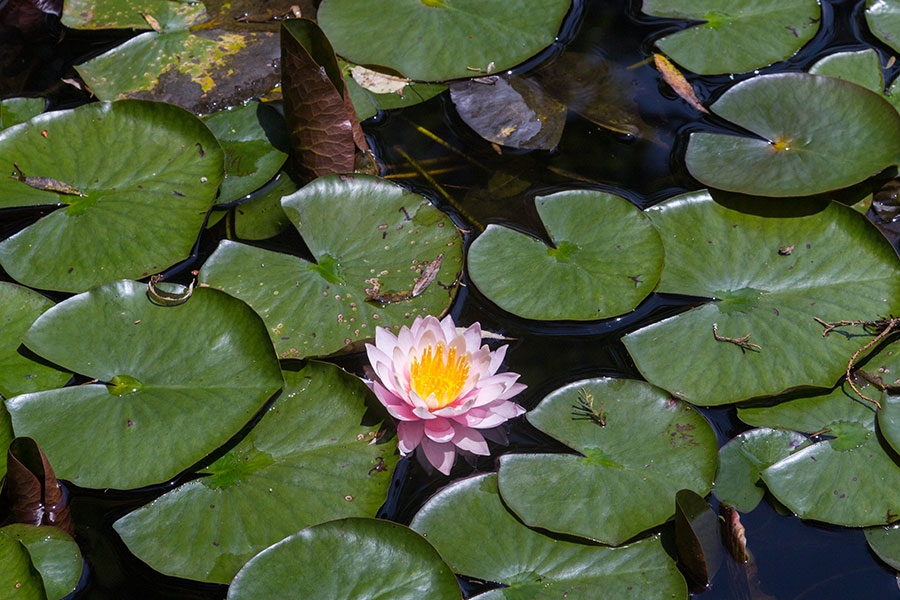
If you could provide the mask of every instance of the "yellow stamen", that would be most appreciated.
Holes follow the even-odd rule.
[[[469,370],[469,363],[467,355],[457,357],[455,348],[449,348],[445,359],[445,348],[441,342],[435,346],[428,346],[419,357],[413,360],[410,367],[411,387],[428,405],[429,410],[437,410],[450,404],[458,397],[466,381]],[[435,400],[429,400],[433,393]]]

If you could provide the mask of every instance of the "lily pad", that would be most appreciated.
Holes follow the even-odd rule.
[[[872,48],[859,51],[838,52],[824,57],[812,65],[809,70],[810,74],[822,75],[839,78],[854,83],[879,94],[884,94],[884,78],[878,53]]]
[[[900,525],[891,525],[889,526],[866,528],[864,531],[867,542],[874,553],[883,561],[896,571],[900,571]]]
[[[298,187],[283,170],[277,175],[276,179],[254,194],[251,200],[242,203],[234,209],[234,226],[236,235],[241,239],[250,240],[261,240],[276,236],[291,227],[291,223],[285,214],[281,206],[281,198],[297,191]]]
[[[195,32],[184,29],[145,32],[103,54],[77,66],[77,70],[90,89],[103,101],[128,98],[151,99],[178,105],[197,113],[210,112],[222,107],[237,105],[249,98],[264,95],[279,83],[279,74],[276,67],[279,63],[280,50],[278,34],[270,31],[236,31],[224,29],[199,29]]]
[[[217,137],[225,153],[225,177],[219,192],[218,203],[227,203],[241,198],[259,188],[277,174],[287,158],[287,140],[284,134],[284,121],[273,107],[257,101],[251,101],[238,107],[211,114],[204,118],[205,123]],[[283,138],[270,141],[270,136]]]
[[[800,517],[838,525],[858,527],[891,523],[900,517],[900,469],[885,450],[875,431],[875,412],[863,402],[850,397],[845,389],[838,388],[828,394],[790,400],[768,408],[739,409],[739,419],[754,425],[790,429],[809,433],[822,432],[820,441],[796,452],[761,471],[762,480],[777,499]]]
[[[196,288],[186,303],[176,306],[158,306],[148,298],[146,285],[120,280],[70,298],[42,314],[27,333],[23,342],[38,355],[99,382],[90,384],[19,395],[6,402],[16,434],[34,438],[46,454],[59,477],[85,487],[132,489],[168,480],[218,448],[242,428],[283,383],[279,366],[261,321],[246,305],[216,290]]]
[[[5,456],[11,442],[16,438],[12,428],[11,418],[5,407],[5,404],[0,403],[0,456]],[[7,469],[7,460],[0,460],[0,480],[5,476]]]
[[[38,360],[27,352],[23,352],[21,342],[24,335],[35,320],[45,311],[53,306],[53,302],[41,295],[24,287],[6,282],[0,282],[0,361],[0,399],[10,398],[17,394],[55,388],[64,385],[72,374]],[[0,442],[0,452],[5,451],[5,446]],[[4,467],[0,466],[0,474]]]
[[[578,454],[506,454],[500,458],[499,486],[504,502],[526,525],[618,545],[644,531],[668,520],[674,513],[676,492],[685,488],[705,497],[711,488],[715,472],[717,453],[716,435],[703,416],[690,406],[671,397],[665,391],[643,382],[606,378],[599,378],[575,382],[554,391],[525,416],[536,427],[574,449]]]
[[[468,271],[473,284],[492,301],[505,310],[525,318],[548,320],[590,320],[611,317],[633,310],[655,287],[662,271],[663,249],[658,233],[644,214],[625,199],[608,193],[592,190],[570,190],[535,199],[537,210],[547,230],[552,246],[526,234],[499,225],[490,225],[471,245],[468,256]]]
[[[479,600],[510,598],[546,599],[564,597],[570,599],[595,599],[600,589],[604,600],[616,600],[628,598],[687,598],[686,583],[656,536],[617,549],[554,539],[524,526],[504,506],[498,493],[497,474],[486,474],[461,480],[445,488],[429,500],[413,519],[411,526],[435,546],[454,571],[482,580],[500,583],[508,587],[478,595]],[[584,506],[574,502],[579,511]]]
[[[658,39],[655,44],[664,53],[685,68],[698,74],[740,73],[747,72],[789,58],[808,42],[819,29],[821,10],[817,0],[705,0],[686,2],[682,0],[643,0],[641,11],[654,16],[689,20],[701,22],[688,28]]]
[[[881,40],[896,51],[900,52],[900,0],[867,0],[865,15],[867,23],[871,31]]]
[[[0,129],[4,129],[9,127],[26,121],[44,111],[45,101],[43,98],[9,98],[0,101]]]
[[[375,444],[377,427],[360,425],[370,393],[362,382],[333,365],[311,362],[298,371],[284,371],[287,384],[282,394],[245,438],[229,452],[202,470],[207,476],[185,484],[115,522],[114,527],[134,554],[158,571],[175,576],[227,584],[246,561],[266,547],[302,528],[331,519],[355,516],[374,516],[385,499],[396,462],[396,441]]]
[[[845,335],[836,332],[823,337],[823,328],[815,318],[830,322],[848,319],[873,319],[900,312],[900,264],[892,247],[862,215],[839,203],[801,202],[786,206],[782,201],[722,196],[718,202],[706,190],[677,196],[649,210],[647,214],[661,232],[667,260],[657,291],[711,298],[716,300],[630,333],[622,339],[645,379],[697,405],[719,405],[811,386],[830,389],[845,372],[849,358],[873,337],[860,331]]]
[[[698,587],[708,587],[721,565],[724,553],[719,517],[704,498],[689,490],[679,490],[676,495],[676,508],[674,521],[676,546],[680,562],[688,580]]]
[[[74,29],[153,29],[151,22],[143,15],[151,15],[159,27],[185,29],[206,19],[206,8],[202,2],[173,2],[169,0],[65,0],[62,17],[63,24]]]
[[[718,500],[742,512],[751,512],[765,496],[759,472],[811,443],[804,435],[793,431],[781,429],[758,428],[740,434],[732,439],[719,450],[719,465],[713,491]]]
[[[424,197],[408,192],[391,182],[370,176],[333,176],[321,177],[281,201],[283,209],[303,237],[317,262],[232,242],[224,241],[201,269],[200,281],[246,301],[264,320],[280,357],[289,358],[329,355],[342,350],[347,345],[372,337],[376,326],[398,328],[420,315],[444,313],[453,297],[452,285],[460,272],[462,257],[462,238],[450,220]]]
[[[883,96],[848,81],[825,76],[800,73],[783,73],[755,77],[736,84],[710,106],[711,112],[744,128],[759,137],[719,133],[695,132],[690,134],[685,159],[690,174],[707,186],[743,193],[779,197],[812,195],[853,185],[900,161],[900,115]]]
[[[25,547],[15,538],[4,534],[0,528],[0,564],[4,565],[0,572],[0,589],[15,591],[16,597],[25,600],[46,600],[46,594],[39,573],[33,568],[29,554]]]
[[[418,600],[422,598],[454,599],[462,597],[456,578],[437,552],[424,538],[400,524],[374,519],[353,518],[327,522],[303,530],[266,549],[247,563],[235,577],[228,590],[228,600],[256,600],[262,598],[363,598],[375,600]],[[333,568],[336,562],[350,568]]]
[[[29,574],[43,590],[44,594],[36,596],[42,600],[58,600],[67,596],[74,591],[81,577],[83,563],[79,547],[71,536],[55,527],[13,524],[0,528],[0,545],[5,546],[10,545],[8,540],[15,540],[23,547],[33,568]],[[15,598],[26,598],[31,596],[19,595],[20,589],[14,585],[0,588],[7,590],[16,589]],[[0,559],[5,571],[9,563]]]
[[[344,85],[356,111],[357,117],[361,121],[376,115],[379,110],[387,110],[412,106],[431,99],[446,90],[448,86],[441,84],[432,84],[409,81],[399,92],[377,93],[360,85],[354,78],[350,70],[351,66],[343,61],[339,61],[344,73]]]
[[[10,276],[29,287],[77,292],[120,278],[144,278],[188,257],[223,177],[223,153],[214,136],[198,118],[175,106],[142,100],[89,104],[76,109],[46,113],[0,132],[0,170],[7,173],[21,172],[21,177],[0,177],[0,208],[57,204],[62,207],[0,243],[0,263]],[[115,151],[110,151],[110,140],[115,140]]]
[[[317,17],[320,25],[332,43],[337,54],[356,64],[381,66],[395,71],[410,79],[422,81],[442,81],[502,71],[521,63],[553,43],[570,8],[571,0],[509,0],[502,2],[485,2],[477,0],[324,0],[319,7]]]
[[[355,171],[357,150],[365,153],[369,149],[344,85],[344,80],[330,41],[315,22],[307,19],[291,19],[282,24],[281,37],[281,54],[284,71],[282,81],[285,117],[291,146],[290,170],[302,184],[322,176]]]

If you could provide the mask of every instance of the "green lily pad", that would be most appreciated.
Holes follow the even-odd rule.
[[[0,528],[0,545],[5,546],[12,540],[17,541],[25,550],[33,569],[30,574],[43,589],[44,594],[37,596],[43,600],[58,600],[67,596],[74,591],[81,577],[83,563],[79,547],[70,535],[55,527],[20,524],[13,524]],[[20,595],[21,589],[0,584],[0,589],[10,590],[15,589],[17,593],[9,598],[25,598],[30,596]],[[8,563],[0,558],[0,564],[4,564],[4,571]]]
[[[352,76],[350,70],[351,64],[338,60],[342,68],[345,88],[356,111],[357,117],[361,121],[376,115],[379,110],[387,110],[412,106],[431,99],[446,90],[448,86],[441,84],[432,84],[410,81],[399,92],[385,93],[377,93],[361,86]]]
[[[14,589],[15,597],[25,600],[46,600],[46,594],[39,573],[33,568],[28,551],[16,538],[2,534],[4,530],[0,529],[0,564],[4,565],[0,572],[0,588],[6,591]]]
[[[381,66],[398,72],[410,79],[422,81],[443,81],[505,70],[526,60],[554,42],[571,4],[570,0],[510,0],[502,2],[484,2],[480,0],[324,0],[318,8],[318,23],[331,41],[337,54],[356,64]]]
[[[701,23],[656,40],[656,46],[684,68],[699,74],[743,73],[789,58],[811,39],[819,29],[821,13],[817,0],[696,0],[689,2],[682,0],[643,0],[641,11],[654,16],[701,21]]]
[[[702,415],[688,405],[672,398],[665,391],[643,382],[606,378],[577,381],[554,391],[525,416],[540,430],[560,440],[580,454],[506,454],[500,458],[499,486],[504,502],[528,525],[617,545],[669,519],[674,513],[675,495],[679,490],[688,489],[704,497],[711,488],[716,469],[717,446],[714,432]]]
[[[162,32],[151,31],[141,34],[103,54],[81,64],[76,69],[89,87],[100,99],[111,100],[128,98],[151,99],[178,105],[197,113],[210,112],[223,106],[236,105],[251,97],[264,95],[278,84],[279,39],[276,33],[268,31],[234,31],[223,29],[202,29],[195,31],[176,29]]]
[[[134,554],[158,571],[175,576],[227,584],[244,563],[261,550],[304,527],[332,519],[355,516],[374,516],[386,497],[392,471],[397,462],[396,441],[375,444],[377,427],[359,425],[367,408],[364,400],[370,395],[363,382],[332,365],[311,362],[298,372],[285,371],[286,389],[241,443],[203,470],[208,476],[185,484],[115,522],[114,527]]]
[[[867,0],[865,15],[868,26],[874,35],[896,51],[900,52],[900,0]]]
[[[758,428],[740,434],[732,439],[719,450],[719,465],[713,491],[718,500],[742,512],[751,512],[764,497],[764,488],[761,482],[760,471],[809,445],[809,440],[803,435],[796,432],[782,429]]]
[[[218,139],[225,153],[225,177],[219,191],[218,203],[226,203],[239,199],[256,190],[276,175],[286,160],[287,153],[273,144],[268,137],[284,130],[284,121],[274,108],[257,101],[251,101],[238,107],[213,113],[205,117],[204,121]],[[287,147],[287,138],[282,134],[282,140],[275,140],[282,149]]]
[[[876,319],[884,315],[900,313],[900,264],[892,247],[866,219],[851,208],[835,203],[800,202],[788,206],[777,200],[731,198],[722,194],[717,202],[706,190],[678,196],[649,210],[648,215],[661,232],[667,260],[657,291],[718,299],[626,335],[622,340],[646,380],[698,405],[719,405],[809,386],[831,388],[844,373],[850,357],[873,337],[860,331],[845,335],[835,332],[823,337],[823,327],[814,318],[830,322],[848,319]]]
[[[427,538],[456,572],[480,579],[509,586],[476,596],[481,600],[509,598],[549,599],[554,598],[595,599],[600,589],[604,600],[616,600],[628,598],[687,598],[686,583],[656,536],[618,548],[612,548],[553,539],[523,525],[504,506],[498,493],[497,474],[487,474],[460,480],[445,488],[429,500],[412,520],[411,527]],[[575,500],[572,504],[576,512],[586,507]]]
[[[9,174],[18,171],[31,182],[12,177],[0,177],[0,208],[58,204],[62,207],[0,243],[0,263],[13,278],[29,287],[77,292],[120,278],[140,278],[167,268],[189,256],[223,176],[223,153],[214,136],[200,120],[176,106],[142,101],[89,104],[76,109],[43,114],[0,133],[0,170]],[[111,140],[115,140],[115,152],[110,149]],[[65,185],[69,191],[54,191]]]
[[[67,0],[63,7],[62,22],[68,27],[76,29],[152,29],[151,23],[142,15],[151,15],[161,27],[185,29],[206,19],[206,10],[203,2],[173,2],[169,0]]]
[[[24,287],[6,282],[0,282],[0,341],[0,399],[10,398],[18,394],[60,387],[70,378],[71,374],[46,363],[40,362],[26,352],[21,351],[22,338],[34,321],[45,311],[53,306],[53,302],[41,295]],[[0,452],[6,449],[0,442]],[[1,474],[6,466],[0,466]]]
[[[456,578],[437,552],[424,538],[400,524],[374,519],[353,518],[326,522],[303,530],[266,549],[247,563],[235,577],[229,588],[227,598],[231,600],[256,600],[262,598],[363,598],[375,600],[418,600],[423,598],[450,599],[462,597]],[[335,563],[354,566],[334,569]]]
[[[838,525],[860,527],[889,523],[900,517],[900,469],[885,450],[875,431],[875,412],[865,402],[853,399],[848,393],[849,387],[845,386],[827,394],[790,400],[771,407],[739,409],[738,415],[741,420],[757,426],[781,428],[810,433],[822,432],[823,440],[797,451],[761,471],[762,480],[776,498],[800,517]]]
[[[43,98],[9,98],[0,101],[0,130],[26,121],[44,111],[45,101]]]
[[[261,240],[276,236],[291,227],[291,223],[281,206],[281,198],[293,194],[299,188],[283,170],[277,175],[276,179],[253,195],[252,199],[237,206],[234,210],[234,224],[235,232],[239,238],[247,240]]]
[[[850,82],[830,77],[800,73],[783,73],[755,77],[736,84],[709,107],[712,112],[748,130],[758,137],[719,133],[695,132],[690,134],[685,159],[690,174],[708,186],[742,193],[780,197],[812,195],[853,185],[900,161],[900,115],[883,96]]]
[[[877,385],[869,385],[861,391],[881,404],[881,408],[877,413],[877,420],[880,432],[886,442],[897,452],[900,447],[900,384],[900,342],[895,341],[881,349],[861,366],[858,365],[855,375],[860,379],[871,381]]]
[[[900,525],[892,525],[888,526],[867,528],[864,531],[865,537],[869,546],[878,557],[896,571],[900,571],[900,532]]]
[[[282,200],[282,207],[304,239],[317,262],[310,262],[294,256],[224,241],[202,267],[199,280],[247,302],[264,319],[279,355],[284,359],[333,354],[358,341],[373,337],[376,326],[398,328],[420,315],[444,313],[453,298],[453,291],[447,288],[456,281],[462,262],[462,238],[448,217],[421,196],[407,192],[393,183],[372,176],[334,176],[321,177]],[[428,270],[433,271],[434,278],[428,283]]]
[[[0,403],[0,456],[5,457],[10,444],[15,438],[12,426],[11,418],[5,407],[5,404]],[[4,459],[0,461],[0,480],[5,476],[7,468],[7,461]]]
[[[879,94],[884,94],[884,78],[878,53],[872,48],[859,51],[840,52],[825,56],[812,65],[809,70],[810,74],[822,75],[839,78],[854,83]]]
[[[39,356],[99,382],[85,385],[19,395],[6,402],[16,434],[35,438],[60,477],[85,487],[132,489],[168,480],[218,448],[241,429],[283,383],[278,363],[260,319],[244,304],[213,289],[196,288],[186,303],[176,306],[158,306],[148,298],[146,285],[120,280],[70,298],[42,314],[27,333],[23,342]]]
[[[611,317],[633,310],[655,287],[662,271],[663,249],[658,233],[643,213],[624,198],[593,190],[569,190],[536,199],[536,206],[553,246],[526,234],[499,225],[490,225],[471,245],[468,256],[468,272],[473,284],[486,296],[503,309],[525,318],[548,320],[590,320]]]

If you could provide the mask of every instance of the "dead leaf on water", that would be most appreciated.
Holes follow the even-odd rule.
[[[694,108],[703,113],[708,114],[709,112],[702,104],[696,95],[693,88],[674,64],[663,55],[655,52],[653,56],[655,66],[662,76],[664,81],[684,100]]]
[[[357,65],[350,68],[350,71],[353,78],[360,86],[369,91],[376,94],[384,94],[389,93],[402,94],[403,89],[411,82],[408,79],[379,72]]]

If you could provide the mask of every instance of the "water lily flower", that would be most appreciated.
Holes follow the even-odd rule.
[[[449,316],[440,321],[434,316],[416,317],[411,327],[403,326],[395,337],[387,328],[376,328],[375,345],[367,344],[366,349],[373,373],[369,386],[391,415],[398,420],[397,430],[401,455],[406,456],[418,448],[428,463],[444,474],[449,474],[458,451],[487,456],[489,452],[484,433],[525,412],[524,408],[508,400],[527,387],[516,382],[520,375],[510,372],[497,373],[506,353],[506,345],[492,352],[487,345],[480,346],[482,337],[479,322],[459,332]]]

